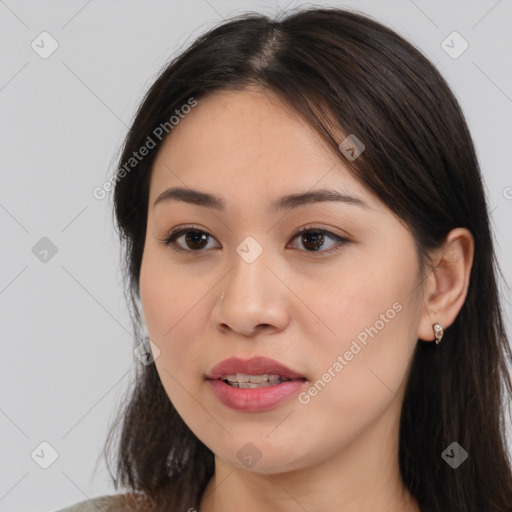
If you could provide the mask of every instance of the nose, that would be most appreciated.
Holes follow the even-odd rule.
[[[255,261],[248,263],[236,253],[233,259],[233,266],[223,281],[223,296],[218,296],[217,301],[212,311],[212,323],[217,330],[223,333],[235,332],[244,336],[253,336],[260,332],[273,333],[285,329],[289,322],[289,311],[286,285],[277,277],[276,272],[267,267],[263,253]]]

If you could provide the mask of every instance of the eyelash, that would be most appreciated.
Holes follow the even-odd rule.
[[[336,241],[336,245],[328,250],[309,251],[305,250],[300,252],[316,254],[330,254],[337,251],[344,245],[350,242],[349,240],[323,228],[303,227],[294,233],[291,239],[292,241],[304,233],[318,233],[323,235]],[[174,251],[182,253],[193,253],[200,254],[206,252],[203,249],[199,250],[184,249],[176,245],[176,240],[188,232],[201,233],[213,238],[209,233],[203,230],[191,227],[185,227],[174,231],[162,239],[160,241],[171,248]]]

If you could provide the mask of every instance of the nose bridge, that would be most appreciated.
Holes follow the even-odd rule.
[[[264,292],[267,284],[269,271],[266,267],[268,256],[267,251],[263,251],[263,246],[256,241],[253,237],[247,237],[236,247],[236,253],[233,258],[233,267],[228,278],[229,283],[228,286],[231,289],[226,289],[226,294],[231,292],[240,298],[243,297],[247,298]]]
[[[236,253],[233,257],[231,270],[226,277],[222,288],[223,296],[217,303],[214,313],[214,321],[217,327],[228,327],[245,335],[249,335],[259,326],[271,327],[281,329],[285,326],[288,320],[288,312],[282,296],[282,285],[279,281],[267,267],[272,265],[266,252],[261,245],[256,246],[253,240],[244,240],[236,249]]]

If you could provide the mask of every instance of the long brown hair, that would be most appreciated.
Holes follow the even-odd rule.
[[[144,245],[151,171],[161,140],[133,169],[122,167],[159,127],[192,98],[197,101],[216,90],[239,90],[255,84],[282,97],[316,130],[357,178],[409,226],[422,256],[440,245],[449,231],[457,226],[469,228],[475,239],[475,252],[466,301],[452,326],[446,332],[442,344],[417,343],[401,414],[399,460],[402,479],[424,512],[503,512],[512,510],[512,476],[510,455],[507,451],[505,421],[512,392],[511,377],[506,363],[512,360],[501,311],[497,283],[500,273],[494,252],[487,205],[473,142],[458,102],[440,73],[414,46],[388,28],[359,12],[330,8],[310,8],[288,13],[274,20],[254,12],[235,17],[203,35],[165,67],[144,98],[125,141],[116,178],[114,194],[114,211],[123,249],[124,270],[137,345],[143,336],[139,306],[139,275]],[[109,433],[103,452],[116,489],[123,488],[159,507],[175,510],[198,508],[202,492],[214,471],[214,455],[184,424],[164,390],[154,365],[137,364],[135,382]],[[338,149],[341,141],[332,121],[347,134],[355,134],[367,146],[358,159],[349,162]],[[441,457],[442,452],[456,440],[470,455],[461,466],[454,470]],[[112,476],[109,458],[116,432],[115,470]]]

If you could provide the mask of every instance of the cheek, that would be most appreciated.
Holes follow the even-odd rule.
[[[190,284],[195,283],[176,272],[169,272],[162,257],[149,250],[144,253],[140,276],[140,298],[148,334],[153,343],[159,348],[160,352],[155,361],[155,366],[167,395],[181,416],[187,419],[193,412],[193,402],[189,393],[194,393],[193,386],[196,375],[192,372],[198,351],[193,339],[198,339],[194,330],[198,313],[193,307],[197,302],[197,293]]]
[[[332,450],[334,439],[339,443],[338,448],[348,445],[371,426],[385,421],[390,432],[394,432],[402,402],[403,386],[414,348],[410,338],[409,322],[411,311],[405,304],[400,311],[388,312],[388,324],[379,319],[379,315],[387,311],[388,301],[384,299],[380,308],[378,304],[368,304],[371,308],[363,313],[356,312],[356,308],[346,311],[349,319],[343,326],[343,333],[318,359],[316,378],[311,384],[297,411],[309,438],[330,440],[316,445],[315,450]]]
[[[409,305],[414,298],[411,292],[418,272],[413,258],[404,257],[402,262],[397,262],[388,255],[376,251],[368,257],[361,257],[338,272],[333,272],[333,276],[325,282],[315,304],[319,304],[318,310],[324,323],[330,327],[330,333],[325,337],[326,347],[332,350],[348,350],[353,340],[357,339],[369,348],[371,339],[396,338],[405,342],[407,338],[403,332],[404,319],[411,316]],[[379,254],[379,259],[374,255]]]
[[[200,334],[208,320],[201,306],[201,300],[207,300],[204,281],[198,278],[170,268],[165,256],[150,248],[144,253],[140,276],[140,295],[143,314],[149,337],[159,347],[160,355],[155,362],[163,381],[167,381],[172,385],[173,379],[169,375],[179,378],[180,383],[184,379],[190,380],[196,377],[191,371],[200,353]]]
[[[165,318],[164,311],[172,310],[173,294],[165,292],[167,285],[167,278],[158,267],[156,259],[152,255],[150,251],[145,250],[142,261],[140,275],[140,299],[145,321],[150,338],[155,341],[162,336],[166,329],[164,322]]]
[[[418,272],[414,247],[398,255],[384,252],[374,253],[365,261],[359,260],[352,269],[347,269],[332,282],[326,292],[329,301],[324,304],[322,317],[334,332],[321,337],[317,345],[317,377],[320,381],[318,387],[322,396],[318,401],[324,407],[338,410],[343,417],[360,418],[377,415],[399,394],[416,344],[414,325],[417,320],[417,297],[413,292]]]
[[[145,320],[150,336],[156,340],[171,339],[179,324],[188,316],[197,300],[199,284],[197,280],[186,278],[182,273],[171,270],[165,260],[165,255],[161,255],[158,251],[150,247],[144,252],[140,275],[140,298]]]

